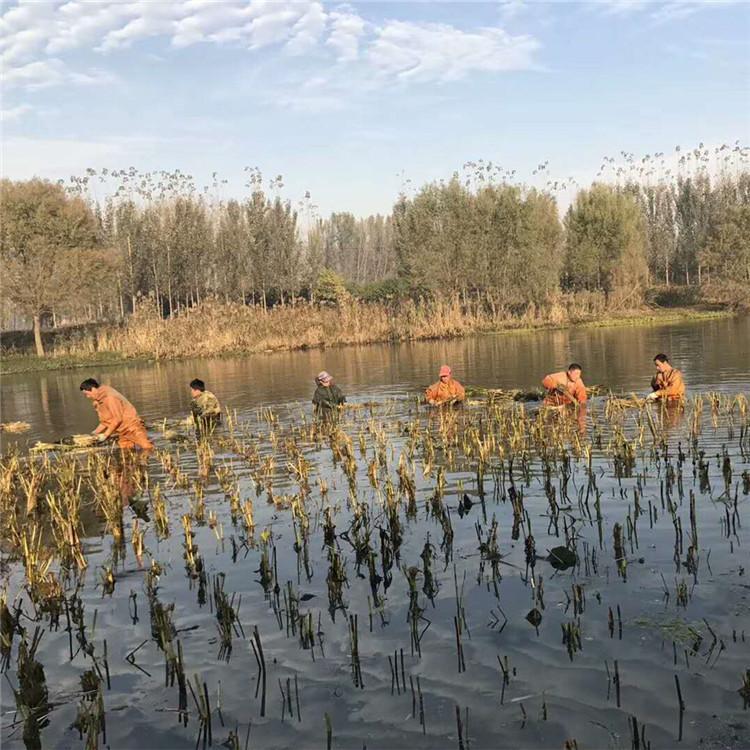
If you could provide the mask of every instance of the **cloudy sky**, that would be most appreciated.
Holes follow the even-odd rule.
[[[228,195],[242,193],[244,166],[258,166],[266,176],[284,175],[284,194],[295,201],[308,189],[322,212],[347,209],[359,214],[387,211],[407,178],[414,184],[448,176],[468,160],[491,159],[532,182],[535,165],[548,160],[550,175],[592,180],[604,155],[627,151],[643,154],[706,143],[748,142],[750,123],[750,3],[725,0],[650,2],[643,0],[600,0],[596,2],[397,2],[335,3],[250,0],[173,0],[17,2],[0,3],[0,59],[2,67],[2,167],[4,176],[61,178],[94,168],[182,169],[204,184],[214,170],[230,181],[221,189]]]

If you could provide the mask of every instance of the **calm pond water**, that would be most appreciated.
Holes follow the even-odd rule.
[[[89,431],[96,425],[93,410],[77,388],[82,379],[90,376],[115,386],[128,396],[146,421],[186,415],[190,398],[187,383],[198,376],[220,397],[224,406],[237,411],[240,416],[261,405],[282,406],[295,402],[307,404],[312,395],[314,374],[325,368],[332,373],[352,401],[411,394],[435,380],[438,365],[449,362],[457,379],[475,386],[526,389],[538,387],[545,373],[562,369],[574,359],[583,365],[585,383],[606,385],[614,392],[646,391],[653,370],[652,359],[657,352],[666,352],[685,375],[691,391],[746,391],[750,385],[750,317],[678,325],[548,331],[494,335],[444,341],[342,348],[253,356],[142,364],[3,376],[0,404],[3,422],[19,420],[30,422],[33,428],[21,441],[51,440],[64,435]]]
[[[98,475],[122,492],[124,546],[115,545],[100,512],[82,512],[86,563],[76,595],[74,574],[64,578],[69,607],[82,603],[85,638],[101,666],[105,638],[110,681],[102,686],[107,735],[98,734],[100,748],[181,748],[194,746],[201,730],[195,698],[187,691],[187,725],[180,720],[178,680],[165,685],[165,659],[153,613],[172,606],[170,644],[180,644],[186,678],[207,684],[214,747],[238,733],[238,747],[258,748],[326,747],[328,714],[332,748],[558,748],[575,739],[580,747],[633,748],[633,716],[637,721],[640,747],[749,747],[750,716],[738,691],[750,662],[750,569],[746,532],[750,485],[750,431],[742,394],[750,394],[750,317],[671,326],[551,331],[408,344],[150,364],[3,377],[2,421],[28,420],[32,431],[2,440],[4,452],[94,428],[93,408],[77,389],[91,375],[124,391],[148,422],[186,416],[189,379],[200,376],[237,418],[214,435],[210,472],[189,435],[177,442],[153,429],[157,450],[132,478],[108,452],[55,459],[81,476],[84,505],[90,505]],[[554,415],[537,418],[538,406],[476,403],[441,415],[417,406],[415,396],[446,361],[465,384],[489,387],[535,389],[544,374],[580,360],[586,381],[619,393],[646,392],[654,354],[664,350],[685,375],[690,395],[720,391],[721,400],[689,403],[683,413],[615,409],[595,397],[584,430]],[[5,527],[2,548],[7,602],[22,601],[27,635],[44,628],[35,657],[44,668],[49,703],[40,737],[44,748],[86,747],[73,723],[83,702],[80,678],[94,663],[63,615],[56,630],[42,614],[37,623]],[[357,408],[346,410],[336,432],[314,427],[309,403],[315,372],[329,370]],[[2,691],[2,746],[25,747],[12,689],[19,686],[17,633]],[[222,586],[237,614],[228,660],[222,648],[215,587]],[[567,540],[577,553],[577,565],[558,571],[545,557]],[[230,494],[255,504],[253,534],[231,512]],[[188,514],[202,566],[188,566],[182,518]],[[264,711],[259,668],[251,644],[255,626],[263,643],[267,693]],[[158,497],[165,498],[169,533],[156,527]],[[131,540],[144,530],[144,554],[139,562]],[[352,617],[356,616],[359,661],[352,657]],[[299,635],[309,612],[313,646]],[[340,599],[335,587],[337,564],[343,565]],[[146,575],[153,560],[162,570],[157,579]],[[536,627],[526,619],[532,609],[542,616]],[[535,539],[536,559],[527,555],[530,535]],[[111,569],[114,590],[101,583]],[[109,461],[108,473],[96,475],[96,467]],[[675,674],[685,706],[679,711]]]

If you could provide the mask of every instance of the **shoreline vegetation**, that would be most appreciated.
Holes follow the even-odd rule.
[[[636,157],[627,153],[604,159],[598,180],[586,186],[549,179],[544,188],[516,182],[515,173],[486,161],[468,162],[449,178],[401,191],[388,214],[358,218],[344,211],[320,217],[309,193],[297,205],[281,198],[282,176],[267,181],[257,168],[246,167],[245,197],[221,199],[218,182],[202,190],[182,171],[93,170],[68,182],[0,180],[0,261],[3,271],[0,317],[0,371],[5,373],[140,360],[165,360],[381,343],[444,339],[517,330],[664,322],[750,311],[750,148],[737,142],[710,149],[704,147]],[[573,197],[564,213],[558,200]]]
[[[50,333],[51,342],[45,357],[28,354],[22,336],[3,334],[0,374],[9,375],[30,372],[119,365],[134,362],[173,360],[200,357],[238,356],[334,347],[461,338],[466,336],[518,333],[575,327],[610,327],[673,324],[736,316],[738,309],[707,304],[668,308],[642,306],[631,309],[608,309],[603,295],[579,294],[560,295],[542,307],[531,305],[521,314],[501,309],[490,311],[481,305],[464,305],[459,298],[395,304],[367,303],[352,299],[330,306],[303,304],[270,308],[207,301],[164,319],[155,308],[145,307],[123,323],[61,329]]]

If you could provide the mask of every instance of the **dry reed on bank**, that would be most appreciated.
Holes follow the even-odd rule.
[[[356,344],[421,340],[459,337],[476,332],[563,325],[576,321],[597,319],[606,312],[602,295],[588,294],[558,295],[543,305],[529,305],[521,312],[513,312],[499,305],[490,306],[481,301],[463,301],[458,298],[417,302],[407,301],[392,305],[348,300],[336,306],[325,306],[300,303],[265,310],[261,307],[206,301],[197,306],[182,310],[170,318],[163,318],[152,308],[144,308],[122,325],[109,325],[56,345],[52,356],[76,356],[100,353],[116,353],[126,358],[139,357],[166,359],[188,356],[209,356],[239,352],[252,353]]]

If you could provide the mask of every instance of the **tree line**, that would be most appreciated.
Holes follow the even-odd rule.
[[[529,304],[542,305],[553,292],[585,290],[606,294],[609,299],[637,302],[647,286],[692,286],[719,279],[750,284],[750,172],[743,149],[740,160],[712,175],[704,168],[684,174],[634,177],[632,173],[579,189],[562,217],[552,184],[542,190],[515,184],[486,164],[471,163],[470,176],[457,174],[398,197],[390,215],[359,218],[341,211],[320,219],[308,195],[296,206],[278,194],[284,180],[277,176],[265,188],[260,172],[248,169],[249,196],[244,199],[218,200],[207,190],[197,191],[191,176],[178,172],[140,173],[133,169],[98,173],[93,170],[66,185],[37,180],[0,182],[0,255],[3,266],[3,298],[18,312],[34,323],[38,351],[42,351],[40,329],[46,318],[98,321],[126,317],[150,299],[166,316],[210,298],[265,307],[340,300],[344,294],[374,301],[449,295],[521,311]],[[89,186],[104,177],[118,184],[105,200],[93,200]]]

